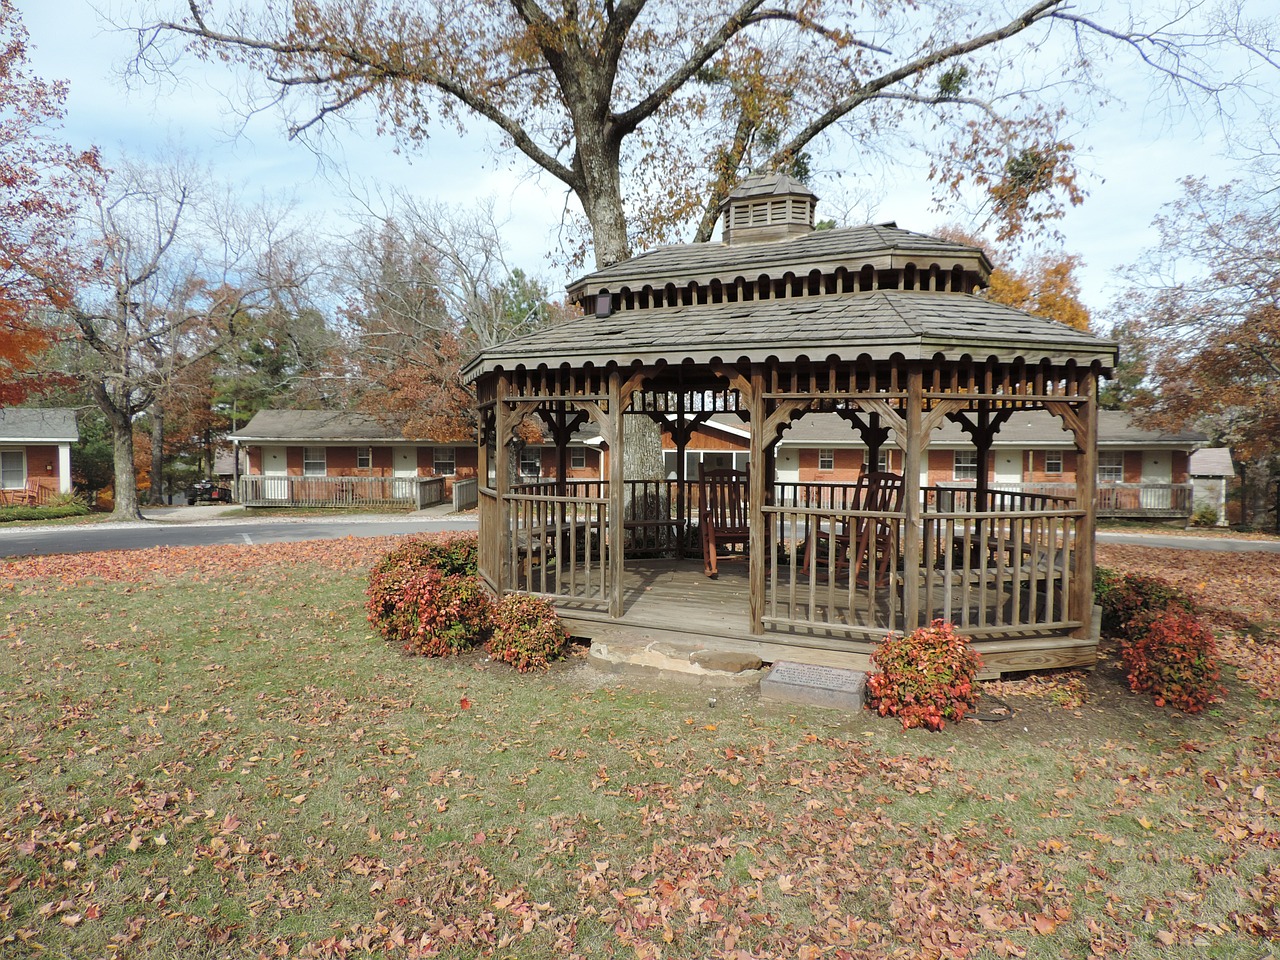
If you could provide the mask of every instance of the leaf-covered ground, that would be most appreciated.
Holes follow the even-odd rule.
[[[1227,697],[1204,715],[1185,718],[1123,692],[1113,661],[1092,672],[1010,681],[989,688],[1014,709],[1003,723],[966,723],[937,734],[902,731],[889,720],[767,705],[723,692],[712,707],[705,692],[606,685],[577,661],[528,678],[476,657],[450,661],[409,660],[371,636],[361,612],[363,572],[389,541],[350,540],[312,544],[171,549],[21,561],[0,565],[0,956],[118,957],[1002,957],[1241,957],[1275,952],[1280,934],[1280,828],[1276,710],[1274,622],[1280,566],[1275,557],[1102,549],[1102,563],[1180,577],[1232,633],[1230,655],[1253,672],[1228,670]]]

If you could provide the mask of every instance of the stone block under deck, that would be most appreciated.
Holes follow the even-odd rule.
[[[604,672],[624,675],[675,680],[685,684],[715,688],[749,688],[757,686],[765,672],[761,658],[748,653],[709,648],[706,643],[695,639],[685,640],[656,637],[643,631],[618,631],[608,632],[593,638],[588,656],[588,664]]]

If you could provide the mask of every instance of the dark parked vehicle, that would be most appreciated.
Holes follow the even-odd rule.
[[[186,499],[189,506],[202,502],[213,503],[229,503],[233,502],[232,494],[229,486],[212,481],[198,481],[186,489]]]

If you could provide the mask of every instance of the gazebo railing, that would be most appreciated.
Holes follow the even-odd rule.
[[[482,565],[498,562],[503,565],[505,587],[526,593],[596,603],[607,603],[611,584],[609,575],[608,500],[600,497],[561,496],[545,493],[513,492],[505,500],[507,537],[500,557],[481,557]]]
[[[904,570],[905,513],[873,514],[866,511],[815,507],[771,506],[765,508],[772,544],[767,562],[764,622],[770,629],[878,640],[888,632],[909,630],[937,619],[948,620],[975,636],[994,637],[1002,634],[1071,629],[1079,625],[1083,617],[1071,608],[1072,585],[1075,579],[1078,525],[1084,513],[1076,509],[996,510],[981,512],[928,509],[924,511],[919,571]],[[909,619],[906,597],[915,590],[915,618]],[[866,524],[874,524],[872,535],[860,535]]]
[[[985,636],[1030,630],[1062,630],[1079,626],[1083,615],[1071,609],[1072,584],[1076,575],[1079,525],[1083,510],[1046,510],[926,513],[924,517],[921,624],[940,618]]]
[[[861,510],[787,506],[764,507],[770,541],[763,623],[775,630],[811,632],[864,639],[879,639],[888,631],[900,630],[904,621],[904,585],[901,567],[901,550],[905,513],[879,514]],[[867,555],[860,558],[855,553],[865,544]],[[865,524],[871,528],[863,535]]]

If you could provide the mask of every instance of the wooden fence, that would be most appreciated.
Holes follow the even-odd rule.
[[[306,507],[412,506],[418,509],[445,501],[445,477],[324,477],[248,475],[240,477],[237,499],[245,506]]]

